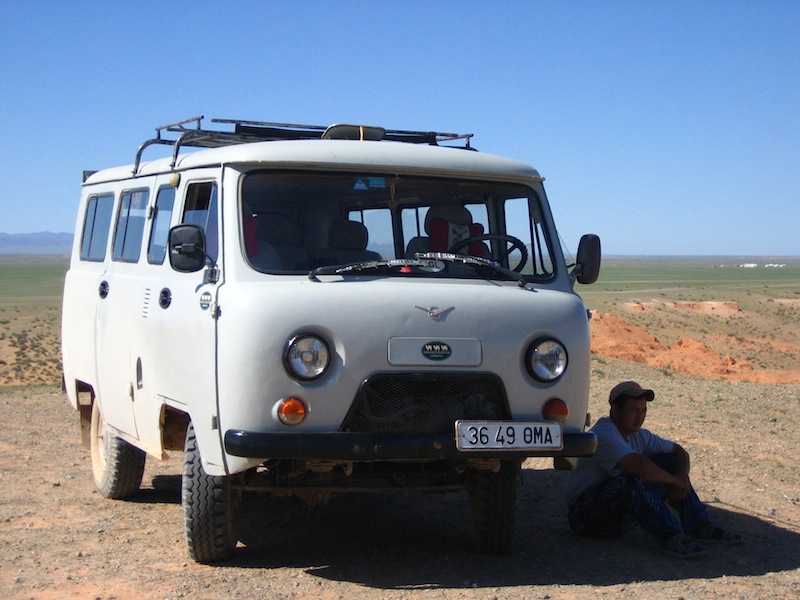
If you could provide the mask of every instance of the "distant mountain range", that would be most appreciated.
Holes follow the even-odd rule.
[[[14,234],[0,233],[0,254],[70,254],[73,240],[73,233],[68,233],[39,232],[35,233]]]

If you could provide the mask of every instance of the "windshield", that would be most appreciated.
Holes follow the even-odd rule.
[[[242,183],[241,220],[245,254],[250,265],[260,272],[280,274],[307,274],[323,267],[414,258],[432,253],[446,253],[481,259],[476,261],[450,260],[440,269],[389,268],[381,270],[381,274],[447,277],[487,277],[508,278],[502,271],[515,271],[531,281],[543,281],[553,276],[552,246],[543,220],[538,195],[529,187],[521,184],[410,176],[357,173],[294,172],[257,172],[246,175]],[[351,269],[337,273],[366,273],[365,269]],[[493,263],[497,268],[487,268],[487,263]],[[322,273],[337,272],[323,268]]]

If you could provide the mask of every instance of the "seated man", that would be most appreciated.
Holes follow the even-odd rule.
[[[689,480],[689,454],[678,444],[660,437],[643,428],[648,403],[654,399],[654,392],[631,380],[616,385],[609,394],[610,416],[599,419],[592,429],[598,439],[598,450],[593,456],[579,459],[576,468],[569,476],[566,497],[569,509],[569,525],[575,533],[589,537],[606,538],[622,534],[638,524],[657,537],[668,554],[682,558],[696,557],[707,552],[701,543],[739,543],[742,537],[712,525]],[[678,512],[679,519],[669,510],[670,505]]]

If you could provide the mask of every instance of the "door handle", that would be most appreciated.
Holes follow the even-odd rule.
[[[109,291],[109,285],[107,281],[102,281],[99,286],[98,292],[101,299],[105,299],[108,295]]]

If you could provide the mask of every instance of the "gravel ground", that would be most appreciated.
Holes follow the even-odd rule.
[[[436,598],[503,599],[611,597],[686,598],[800,598],[800,386],[713,381],[628,362],[597,358],[593,363],[592,411],[595,418],[607,412],[606,391],[620,379],[635,378],[658,391],[645,426],[678,440],[693,456],[693,481],[715,521],[746,536],[744,546],[715,548],[703,559],[685,562],[662,554],[653,539],[639,530],[612,541],[583,540],[569,533],[561,496],[566,473],[551,470],[548,460],[531,460],[525,464],[516,553],[501,557],[476,554],[469,543],[466,495],[345,495],[312,512],[291,499],[248,505],[243,545],[232,560],[219,566],[199,566],[188,559],[184,544],[179,493],[180,456],[161,463],[149,459],[141,492],[130,501],[106,501],[93,488],[89,455],[80,444],[77,417],[59,390],[51,387],[7,388],[0,390],[0,524],[0,590],[5,598],[135,598],[139,600],[181,598]]]

